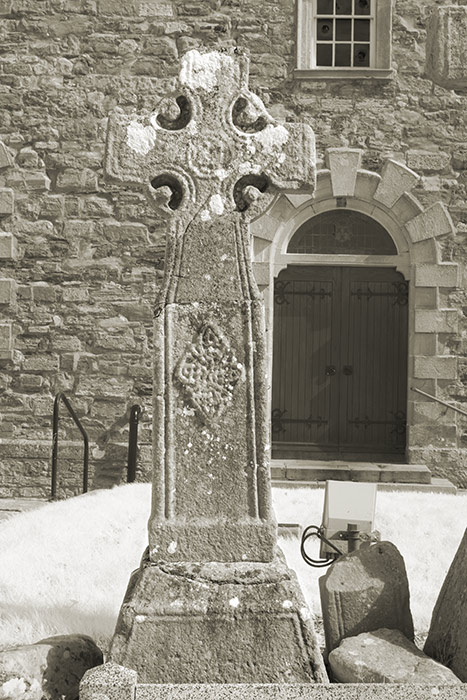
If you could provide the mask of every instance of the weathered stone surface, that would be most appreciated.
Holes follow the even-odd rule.
[[[432,660],[421,651],[398,630],[384,628],[372,632],[368,632],[344,639],[339,646],[330,653],[329,662],[334,679],[342,683],[398,683],[435,685],[442,684],[457,684],[462,682],[448,668]]]
[[[467,51],[465,39],[467,32],[467,7],[452,4],[445,7],[437,7],[433,8],[427,28],[426,65],[426,74],[433,82],[446,88],[457,89],[467,87]]]
[[[16,257],[17,251],[17,242],[15,236],[9,232],[5,232],[1,231],[0,234],[0,259],[12,259]]]
[[[442,236],[454,232],[454,227],[449,212],[443,204],[438,202],[410,221],[405,225],[413,242],[415,243],[426,240],[434,236]]]
[[[14,208],[14,190],[11,188],[4,187],[0,189],[0,216],[7,216],[13,214]]]
[[[419,356],[414,358],[414,377],[422,379],[424,378],[443,379],[455,379],[457,375],[458,360],[456,356],[441,356],[429,357]]]
[[[155,565],[144,559],[140,569],[133,574],[123,603],[110,653],[112,661],[137,671],[139,683],[187,683],[196,682],[201,678],[207,683],[286,682],[328,682],[309,612],[298,586],[295,573],[288,568],[279,549],[277,558],[269,564],[250,563],[162,563]]]
[[[282,126],[269,116],[259,99],[248,91],[248,61],[241,51],[199,53],[192,49],[183,59],[173,100],[165,99],[155,112],[136,118],[117,111],[110,118],[106,158],[107,173],[117,179],[141,183],[165,220],[174,211],[168,241],[164,287],[159,298],[155,324],[154,469],[154,498],[149,530],[151,559],[178,561],[271,561],[275,547],[275,526],[271,509],[268,465],[269,447],[268,421],[265,414],[267,361],[261,298],[251,270],[248,221],[269,205],[276,187],[313,189],[315,164],[313,131],[301,125]]]
[[[35,644],[22,646],[0,651],[0,697],[22,698],[21,690],[29,700],[77,700],[80,681],[87,670],[103,663],[103,654],[91,638],[83,635],[64,635],[44,639]]]
[[[417,174],[402,164],[389,158],[384,164],[381,176],[381,180],[374,195],[375,199],[385,205],[390,207],[406,192],[410,191],[415,185],[420,177]]]
[[[152,186],[148,193],[164,220],[175,210],[168,239],[164,283],[155,316],[154,479],[148,555],[130,581],[111,648],[112,661],[136,670],[144,682],[311,682],[326,682],[327,678],[309,614],[295,578],[276,554],[276,525],[271,505],[266,384],[267,379],[263,311],[249,256],[249,220],[270,204],[276,186],[312,189],[314,178],[314,143],[312,130],[296,125],[287,129],[270,118],[260,101],[247,90],[248,62],[241,50],[204,53],[192,50],[183,58],[175,101],[164,100],[158,111],[135,120],[117,111],[110,120],[106,158],[107,172],[114,177]]]
[[[83,677],[79,689],[79,696],[80,700],[96,700],[104,697],[110,700],[134,700],[137,680],[137,675],[135,671],[118,665],[112,662],[109,662],[98,667],[88,670]]]
[[[326,643],[326,649],[328,653],[338,646],[342,639],[384,627],[399,629],[412,641],[415,633],[409,603],[409,590],[404,561],[396,547],[391,542],[380,542],[341,557],[333,563],[325,575],[319,579],[319,583]]]
[[[446,577],[434,608],[428,636],[425,645],[424,650],[429,656],[450,668],[463,682],[467,682],[467,589],[465,583],[467,576],[467,529],[446,576]]]
[[[333,148],[326,151],[327,166],[331,172],[333,194],[335,197],[346,196],[352,197],[354,194],[357,175],[357,171],[361,163],[362,151],[359,149]]]

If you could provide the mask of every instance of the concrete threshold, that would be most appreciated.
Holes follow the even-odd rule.
[[[376,483],[377,491],[415,491],[427,493],[444,493],[455,494],[459,491],[455,485],[447,479],[437,478],[433,477],[430,484],[404,483],[384,483],[380,482]],[[310,481],[279,479],[272,479],[272,488],[324,488],[326,481]]]

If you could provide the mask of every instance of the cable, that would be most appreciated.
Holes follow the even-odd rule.
[[[339,556],[343,554],[335,545],[324,537],[322,528],[314,525],[309,525],[303,532],[301,541],[300,550],[303,560],[309,565],[316,568],[324,568],[330,565],[334,562],[334,559],[324,560],[325,559],[316,560],[310,557],[305,550],[305,543],[310,537],[315,536],[324,542],[333,549],[334,549]]]

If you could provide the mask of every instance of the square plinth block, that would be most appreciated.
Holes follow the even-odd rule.
[[[110,653],[111,661],[137,671],[139,681],[145,683],[243,683],[248,682],[275,683],[327,683],[327,677],[310,614],[299,587],[295,573],[287,567],[279,549],[273,562],[197,563],[151,563],[146,553],[139,569],[132,575],[121,609]]]

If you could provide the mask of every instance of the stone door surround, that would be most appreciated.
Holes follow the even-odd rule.
[[[395,266],[409,282],[409,319],[407,437],[407,456],[410,463],[418,460],[417,452],[428,445],[440,448],[456,445],[452,442],[446,444],[446,434],[454,440],[457,433],[455,413],[451,411],[439,421],[439,405],[410,391],[410,387],[417,387],[439,398],[446,398],[445,389],[457,377],[457,357],[449,354],[447,339],[457,332],[458,312],[456,308],[444,308],[442,300],[458,286],[458,264],[441,261],[439,238],[453,233],[453,224],[445,205],[439,202],[425,209],[411,192],[420,178],[416,173],[395,160],[387,159],[380,174],[360,168],[363,150],[347,148],[331,148],[326,151],[326,168],[318,171],[315,195],[281,193],[266,213],[252,223],[254,267],[257,281],[264,293],[270,345],[272,349],[273,301],[273,281],[281,269],[290,264]],[[287,255],[288,243],[299,226],[313,216],[342,206],[366,214],[384,227],[392,237],[398,250],[398,256],[318,255]]]

